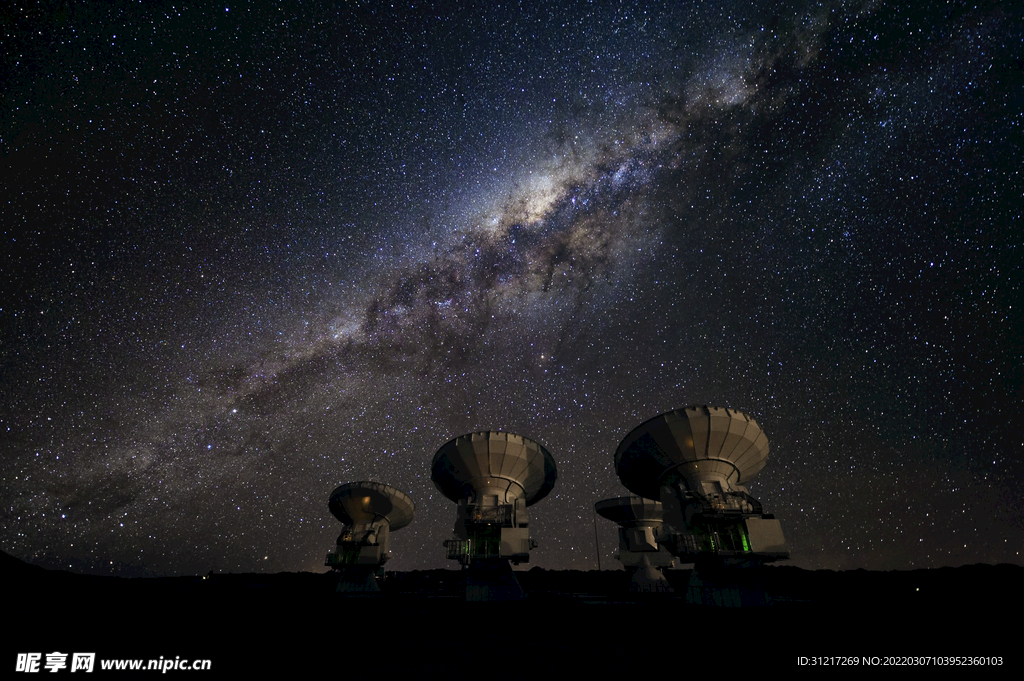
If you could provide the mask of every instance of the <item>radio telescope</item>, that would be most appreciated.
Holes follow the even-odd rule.
[[[519,435],[495,431],[486,431],[460,436],[443,445],[434,456],[431,467],[433,484],[447,497],[458,504],[454,533],[456,538],[445,542],[448,559],[457,560],[467,570],[467,600],[505,600],[524,598],[523,593],[511,570],[510,563],[529,562],[529,551],[537,545],[530,537],[527,507],[543,499],[553,488],[556,478],[556,467],[552,455],[539,443]]]
[[[383,566],[390,556],[389,551],[390,533],[406,526],[413,520],[414,504],[406,494],[397,489],[378,482],[362,481],[344,484],[335,489],[331,495],[329,503],[330,512],[344,524],[343,529],[337,540],[336,551],[327,555],[325,564],[339,573],[338,593],[373,593],[381,591],[376,578],[383,574]]]
[[[713,406],[692,406],[659,415],[645,422],[625,436],[615,454],[616,473],[628,490],[643,497],[659,499],[664,507],[664,518],[673,530],[661,542],[684,563],[696,563],[687,598],[695,601],[735,604],[766,599],[762,590],[738,595],[739,590],[720,577],[722,567],[752,566],[789,557],[789,552],[779,521],[763,511],[762,505],[748,491],[745,484],[765,466],[769,450],[767,438],[754,419],[739,411]]]
[[[595,504],[596,513],[618,524],[619,550],[615,557],[632,573],[630,590],[634,592],[672,592],[671,588],[664,576],[662,568],[675,566],[675,558],[658,542],[668,537],[668,531],[664,524],[663,505],[659,502],[637,496],[604,499]]]
[[[660,499],[665,508],[665,519],[677,530],[675,554],[683,559],[705,554],[736,557],[756,556],[766,561],[789,557],[779,522],[772,516],[764,514],[761,504],[751,496],[744,484],[765,466],[768,454],[768,440],[755,420],[741,412],[724,408],[703,406],[685,408],[660,415],[638,426],[623,439],[615,454],[616,473],[627,489],[642,496]]]

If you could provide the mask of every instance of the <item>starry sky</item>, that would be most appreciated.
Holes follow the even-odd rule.
[[[590,569],[615,567],[615,525],[594,515],[593,502],[626,493],[614,474],[613,453],[622,436],[651,416],[691,404],[727,406],[754,415],[768,436],[772,454],[749,490],[782,521],[796,566],[833,569],[903,569],[1024,560],[1022,251],[1024,72],[1021,5],[995,2],[594,2],[279,3],[281,7],[176,2],[6,3],[0,13],[2,304],[0,311],[0,550],[45,567],[124,575],[321,570],[341,526],[327,511],[328,494],[340,483],[370,478],[403,489],[417,503],[414,523],[393,535],[391,570],[458,567],[443,557],[456,509],[430,482],[430,457],[449,438],[477,430],[507,430],[541,441],[558,463],[556,489],[530,510],[536,548],[529,567]]]

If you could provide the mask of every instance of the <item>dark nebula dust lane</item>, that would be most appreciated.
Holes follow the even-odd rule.
[[[346,481],[374,479],[406,491],[416,503],[416,520],[393,538],[394,570],[446,567],[443,551],[456,511],[430,482],[429,459],[439,446],[462,432],[500,428],[538,440],[554,455],[560,476],[552,494],[534,508],[535,564],[549,568],[596,569],[593,502],[623,493],[611,461],[619,440],[642,420],[687,404],[716,404],[750,412],[768,433],[772,455],[750,489],[783,523],[797,566],[888,569],[1021,561],[1024,537],[1019,489],[1022,411],[1021,214],[1022,16],[1004,3],[738,3],[560,3],[377,7],[377,2],[284,9],[18,5],[2,11],[3,228],[0,465],[4,552],[49,567],[128,575],[231,571],[320,570],[339,528],[326,506],[331,489]],[[614,525],[598,522],[602,565],[613,565]]]

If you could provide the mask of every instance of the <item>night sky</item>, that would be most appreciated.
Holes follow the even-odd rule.
[[[807,568],[897,569],[1024,561],[1022,246],[1024,87],[1024,19],[1019,2],[673,2],[648,6],[630,2],[303,3],[276,9],[160,2],[5,3],[0,15],[2,296],[0,314],[0,550],[45,567],[124,575],[321,570],[342,526],[327,511],[329,493],[340,483],[368,479],[399,487],[416,501],[416,519],[392,537],[392,570],[458,567],[443,557],[456,509],[430,482],[430,457],[448,439],[474,430],[503,429],[538,440],[554,455],[559,477],[552,494],[531,509],[534,567],[596,569],[593,502],[626,493],[614,474],[613,455],[620,438],[648,417],[693,403],[732,407],[756,417],[770,439],[771,455],[749,490],[783,522],[795,565]],[[603,568],[615,567],[615,525],[598,518]]]

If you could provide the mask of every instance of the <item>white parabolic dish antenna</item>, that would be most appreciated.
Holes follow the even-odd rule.
[[[664,522],[664,511],[661,503],[651,499],[636,496],[605,499],[596,503],[595,508],[598,514],[607,519],[622,525],[646,522],[654,524]]]
[[[767,437],[753,418],[737,410],[711,406],[690,406],[656,416],[629,432],[620,444],[615,454],[616,472],[623,484],[633,493],[663,502],[665,522],[674,529],[670,535],[659,539],[676,556],[687,560],[715,555],[722,559],[753,563],[787,558],[789,553],[779,521],[772,515],[763,513],[763,508],[744,486],[766,465],[769,449]]]
[[[346,525],[369,525],[378,520],[386,520],[392,531],[405,527],[412,521],[414,513],[414,505],[410,497],[400,490],[381,483],[370,481],[360,481],[341,485],[332,492],[329,502],[329,508],[332,514]]]
[[[479,503],[486,497],[496,495],[498,504],[510,504],[521,498],[529,506],[544,498],[553,488],[557,477],[555,461],[550,453],[540,444],[526,437],[499,431],[486,431],[461,436],[449,441],[436,452],[432,462],[432,479],[436,487],[449,499],[457,502],[464,499]]]
[[[431,467],[433,483],[443,494],[458,505],[453,539],[444,541],[448,558],[468,568],[466,600],[518,600],[526,597],[509,564],[528,562],[530,551],[538,545],[530,537],[528,507],[542,499],[553,489],[556,479],[556,466],[553,457],[542,445],[528,438],[502,431],[484,431],[456,437],[441,447],[433,457]]]
[[[691,489],[697,488],[699,481],[720,480],[728,487],[744,484],[765,466],[769,450],[767,437],[754,419],[741,412],[726,408],[707,406],[691,406],[656,416],[637,427],[622,440],[615,454],[616,471],[621,481],[631,492],[652,499],[660,499],[660,486],[673,477],[683,477]]]

